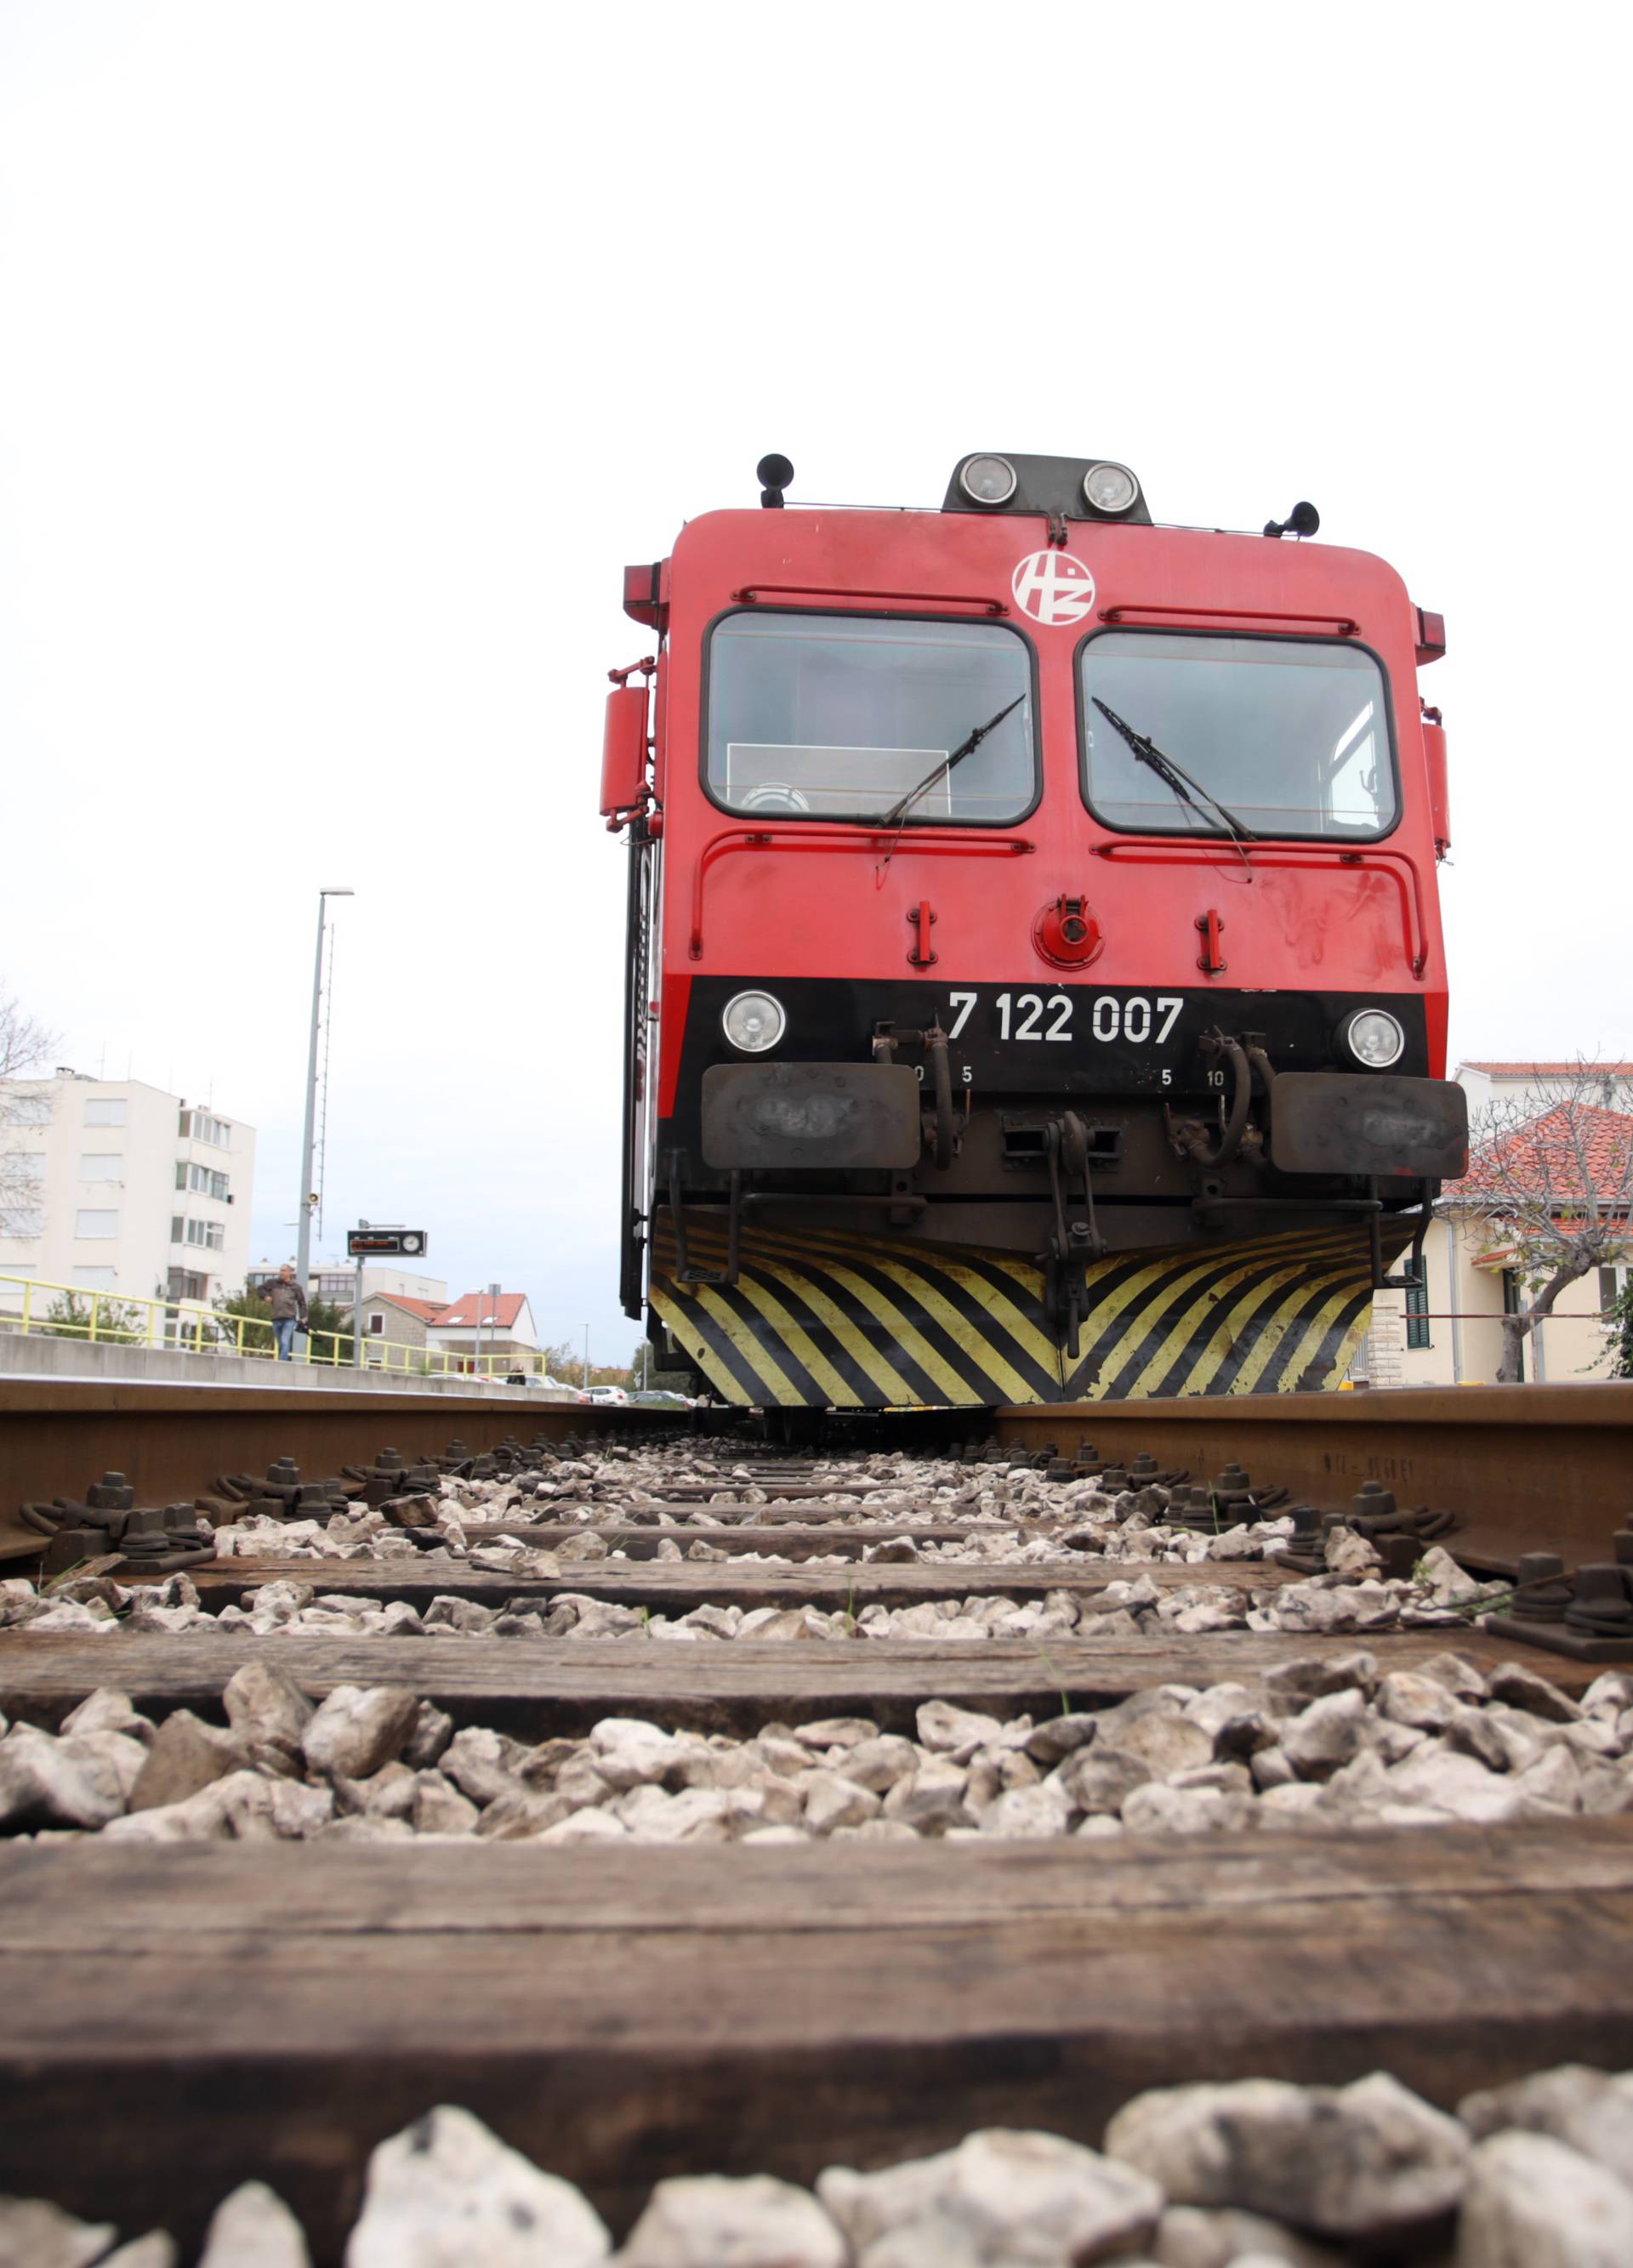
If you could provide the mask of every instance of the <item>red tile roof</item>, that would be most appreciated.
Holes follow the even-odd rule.
[[[1446,1185],[1446,1194],[1494,1197],[1504,1186],[1549,1195],[1562,1211],[1593,1194],[1600,1200],[1624,1208],[1633,1194],[1633,1116],[1579,1103],[1555,1106],[1527,1123],[1482,1145],[1473,1153],[1467,1175]]]
[[[1590,1076],[1601,1075],[1633,1079],[1633,1062],[1584,1063],[1580,1061],[1482,1061],[1467,1060],[1459,1067],[1499,1077],[1558,1077],[1582,1072]]]
[[[441,1313],[444,1303],[410,1296],[381,1292],[366,1294],[364,1304],[367,1306],[375,1301],[382,1301],[392,1304],[414,1314],[421,1320],[428,1322]]]
[[[496,1298],[484,1292],[471,1292],[438,1309],[427,1320],[433,1327],[455,1328],[496,1327],[504,1330],[514,1326],[526,1302],[526,1294],[501,1293]]]

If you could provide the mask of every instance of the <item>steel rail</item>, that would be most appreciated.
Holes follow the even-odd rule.
[[[1570,1565],[1611,1558],[1613,1535],[1633,1520],[1633,1381],[1384,1389],[1092,1402],[999,1409],[994,1416],[1000,1442],[1031,1451],[1053,1440],[1061,1455],[1074,1455],[1082,1440],[1122,1462],[1144,1449],[1165,1469],[1186,1468],[1199,1479],[1209,1479],[1232,1461],[1321,1509],[1342,1511],[1367,1479],[1393,1490],[1402,1506],[1427,1504],[1459,1513],[1457,1550],[1504,1567],[1529,1550],[1557,1550]]]

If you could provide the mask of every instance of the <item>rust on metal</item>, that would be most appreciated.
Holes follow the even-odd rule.
[[[1080,1418],[1106,1458],[1119,1461],[1145,1448],[1162,1464],[1219,1474],[1231,1462],[1273,1478],[1299,1501],[1326,1511],[1348,1512],[1366,1482],[1377,1482],[1403,1504],[1459,1514],[1458,1556],[1509,1572],[1525,1550],[1553,1549],[1572,1564],[1603,1560],[1627,1517],[1629,1471],[1633,1469],[1633,1382],[1618,1381],[1156,1400],[1101,1401],[1073,1408],[1013,1406],[994,1412],[997,1440],[1019,1454]]]

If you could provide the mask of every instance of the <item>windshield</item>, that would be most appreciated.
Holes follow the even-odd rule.
[[[1122,830],[1229,834],[1220,805],[1251,835],[1371,840],[1389,831],[1398,814],[1384,680],[1376,659],[1360,647],[1314,641],[1129,631],[1104,633],[1087,641],[1080,657],[1085,792],[1090,806],[1105,825]],[[1216,801],[1182,797],[1105,715],[1109,709]]]
[[[1036,766],[1030,653],[1023,639],[1006,628],[981,622],[744,613],[720,621],[710,640],[706,777],[711,794],[728,808],[753,814],[922,823],[1006,823],[1023,816],[1036,799]]]

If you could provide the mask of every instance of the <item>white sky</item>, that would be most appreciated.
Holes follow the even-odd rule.
[[[1451,653],[1424,681],[1448,714],[1456,847],[1444,878],[1458,1055],[1633,1053],[1628,990],[1626,23],[1615,11],[1167,5],[1127,20],[1093,6],[559,7],[386,0],[0,1],[0,974],[62,1036],[61,1061],[152,1079],[260,1128],[255,1253],[292,1250],[315,890],[356,887],[339,911],[325,1253],[358,1214],[422,1225],[454,1292],[502,1277],[553,1339],[591,1323],[597,1356],[622,1359],[637,1336],[616,1307],[614,1241],[624,859],[595,816],[605,669],[645,650],[619,607],[622,564],[661,556],[685,516],[753,497],[759,454],[791,455],[796,498],[938,504],[954,460],[976,446],[1115,455],[1134,466],[1160,519],[1253,528],[1308,495],[1330,540],[1381,552],[1448,622]]]

